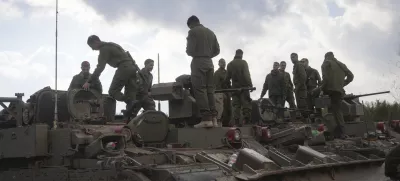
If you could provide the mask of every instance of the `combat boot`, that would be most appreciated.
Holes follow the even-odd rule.
[[[201,122],[200,123],[193,126],[195,128],[210,128],[214,126],[212,119],[212,116],[208,114],[207,115],[203,115],[202,118]]]

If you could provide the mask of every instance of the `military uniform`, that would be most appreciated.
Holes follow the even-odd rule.
[[[141,79],[139,75],[138,77],[139,87],[137,98],[138,101],[140,101],[139,105],[135,108],[134,112],[134,116],[136,116],[139,110],[142,108],[145,110],[155,110],[155,101],[150,97],[149,96],[149,92],[151,92],[151,91],[153,76],[151,73],[144,68],[140,70],[141,74],[143,75],[146,80],[145,81]]]
[[[229,93],[216,93],[215,96],[216,101],[215,103],[218,114],[217,119],[219,120],[223,120],[222,123],[224,125],[228,125],[231,118],[231,97]],[[225,89],[229,88],[229,84],[228,86],[225,81],[227,71],[223,68],[219,68],[214,74],[214,81],[216,88],[216,90]]]
[[[202,117],[202,122],[194,127],[211,127],[212,121],[214,120],[216,121],[217,112],[215,108],[215,103],[214,92],[215,88],[213,79],[214,73],[214,66],[212,60],[215,56],[219,55],[220,49],[218,41],[216,36],[213,31],[205,27],[201,24],[197,24],[192,28],[188,32],[187,42],[186,53],[193,58],[191,62],[191,80],[193,87],[193,91],[197,106],[199,110]]]
[[[68,89],[68,90],[75,89],[81,89],[85,82],[87,82],[87,81],[92,74],[88,73],[88,75],[82,72],[74,76],[72,80]],[[96,79],[91,82],[90,88],[102,94],[102,85],[99,79]]]
[[[108,92],[110,96],[119,101],[123,101],[127,103],[127,104],[136,99],[136,74],[137,70],[133,64],[133,60],[129,57],[127,53],[122,47],[115,43],[109,42],[103,42],[100,46],[99,51],[98,64],[88,82],[91,83],[95,80],[98,79],[107,64],[114,68],[117,68],[113,78]],[[122,88],[124,88],[126,92],[121,93]]]
[[[283,73],[278,70],[272,70],[266,77],[264,82],[263,87],[260,98],[264,97],[267,91],[268,91],[269,99],[273,102],[275,106],[279,108],[283,108],[284,107],[286,91],[287,87],[284,73]],[[278,114],[276,115],[280,118],[283,118],[283,109],[278,109]]]
[[[293,89],[293,85],[290,74],[287,72],[281,69],[280,68],[280,72],[283,73],[285,81],[286,90],[285,99],[284,101],[287,101],[289,105],[290,108],[296,108],[296,105],[294,100]]]
[[[226,82],[230,82],[232,79],[232,88],[252,87],[253,86],[247,62],[242,59],[243,53],[242,51],[237,50],[234,59],[227,66],[227,71]],[[236,92],[232,94],[233,117],[236,124],[240,126],[244,123],[241,120],[241,110],[244,121],[249,123],[251,118],[251,111],[252,109],[250,93],[249,91],[243,91],[239,93]]]
[[[341,108],[342,99],[344,94],[344,86],[348,85],[354,78],[353,74],[347,67],[347,66],[333,57],[333,52],[330,56],[328,52],[326,56],[327,57],[323,63],[321,67],[322,73],[322,78],[321,89],[325,95],[329,95],[331,102],[331,111],[336,121],[336,128],[333,127],[334,123],[328,123],[329,132],[333,133],[337,137],[341,137],[344,133],[344,121],[343,114]]]
[[[315,96],[312,91],[316,88],[318,87],[321,82],[321,78],[319,73],[317,70],[310,67],[307,67],[306,69],[307,79],[306,83],[307,89],[307,101],[308,109],[313,110],[314,110],[315,104]],[[316,109],[316,110],[318,114],[321,114],[321,110],[320,108]]]
[[[296,98],[297,106],[300,109],[307,109],[307,92],[306,81],[307,77],[304,65],[299,61],[297,61],[294,63],[293,70],[293,81],[295,88],[295,90],[294,90]],[[306,112],[302,112],[303,117],[304,116],[308,116]]]

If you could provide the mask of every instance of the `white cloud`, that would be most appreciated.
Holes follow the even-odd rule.
[[[21,17],[23,16],[23,12],[19,9],[13,4],[13,0],[2,0],[4,1],[0,1],[0,20],[9,20],[15,18]]]
[[[244,50],[244,58],[248,61],[251,71],[253,83],[258,89],[252,94],[252,98],[258,98],[265,76],[270,70],[274,61],[288,61],[287,71],[292,72],[292,64],[289,58],[290,53],[297,52],[301,58],[306,56],[310,61],[311,66],[319,70],[322,63],[324,54],[328,51],[333,51],[339,60],[345,63],[355,74],[354,82],[346,88],[347,92],[360,93],[390,89],[398,97],[397,73],[399,68],[393,65],[397,55],[398,47],[393,48],[393,52],[389,49],[378,48],[386,43],[399,45],[398,39],[391,39],[391,35],[400,32],[394,24],[399,13],[378,4],[357,1],[356,3],[342,0],[332,1],[337,3],[339,8],[343,8],[344,12],[343,16],[335,17],[329,17],[329,8],[324,1],[293,1],[282,6],[280,1],[267,0],[268,10],[276,14],[272,15],[248,10],[237,4],[229,5],[236,12],[235,19],[221,27],[208,27],[214,30],[218,37],[221,47],[221,55],[214,59],[215,67],[219,58],[224,58],[229,61],[233,57],[235,49],[240,48]],[[58,36],[76,43],[72,44],[59,43],[59,89],[66,89],[73,75],[79,72],[80,62],[86,60],[91,62],[92,72],[97,62],[97,52],[92,51],[86,44],[86,39],[89,34],[98,34],[102,40],[118,43],[130,52],[141,68],[145,59],[150,58],[157,60],[157,53],[160,53],[161,67],[161,78],[163,82],[173,81],[178,75],[190,73],[190,58],[186,56],[185,50],[187,31],[183,20],[179,21],[180,28],[174,30],[175,22],[167,28],[160,25],[162,18],[157,21],[150,20],[136,13],[126,13],[124,17],[107,22],[104,15],[98,14],[93,8],[78,0],[68,0],[69,4],[60,0],[60,27],[68,21],[71,26],[61,30],[65,33]],[[0,78],[1,83],[7,80],[26,82],[41,79],[32,87],[23,87],[33,93],[37,89],[49,85],[54,86],[54,48],[46,48],[39,44],[39,49],[34,53],[21,55],[16,48],[13,52],[3,51],[0,55],[1,66],[0,75],[8,78]],[[55,2],[48,0],[24,0],[31,8],[32,21],[39,22],[47,16],[55,17]],[[101,76],[104,91],[106,94],[115,70],[108,66]],[[254,22],[262,24],[256,32],[249,27],[241,26],[243,22]],[[9,1],[0,3],[0,10],[6,6],[13,7],[14,12],[21,12]],[[394,97],[389,95],[369,98],[364,100],[372,100],[380,98],[392,101]],[[18,92],[19,87],[10,87],[10,91]],[[157,82],[156,67],[154,67],[154,82]],[[117,108],[122,108],[125,103],[120,103]],[[38,36],[42,32],[30,32]],[[163,111],[168,106],[163,102]],[[54,28],[53,23],[47,26]],[[25,42],[16,42],[22,45]],[[14,16],[18,22],[18,16]],[[383,53],[386,57],[380,57]],[[383,61],[387,63],[378,64]],[[376,40],[378,44],[374,46]]]

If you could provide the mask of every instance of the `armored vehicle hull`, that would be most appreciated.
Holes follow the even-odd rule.
[[[42,90],[25,103],[20,99],[7,99],[21,109],[6,109],[3,123],[15,120],[15,124],[8,124],[0,130],[0,180],[63,180],[67,181],[78,180],[114,180],[118,181],[129,180],[145,181],[150,180],[185,180],[189,181],[204,180],[238,181],[243,180],[328,180],[334,178],[338,180],[369,180],[384,180],[382,165],[386,154],[379,149],[367,145],[361,140],[351,140],[317,141],[320,137],[311,135],[312,126],[291,124],[276,130],[260,126],[228,127],[221,127],[208,129],[180,128],[179,121],[192,122],[177,117],[172,119],[160,111],[146,111],[131,120],[126,124],[111,124],[106,115],[112,115],[116,112],[106,113],[104,97],[92,91],[74,90],[65,93],[65,101],[58,101],[58,113],[65,116],[56,123],[53,119],[54,113],[50,106],[55,103],[47,97],[53,97],[54,91],[47,89]]]

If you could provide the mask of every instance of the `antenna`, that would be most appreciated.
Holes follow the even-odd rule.
[[[158,61],[158,67],[157,65],[158,71],[158,85],[160,82],[160,63],[159,52],[157,57]],[[158,99],[158,111],[162,110],[161,109],[160,99],[159,101]]]
[[[58,44],[58,0],[56,0],[56,26],[55,37],[56,35],[55,42],[55,101],[54,116],[53,129],[57,129],[58,117],[58,110],[57,106],[58,102],[58,97],[57,80],[57,66],[58,62],[57,58]]]

